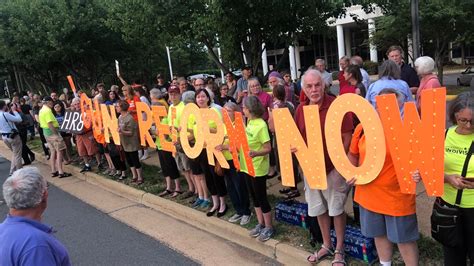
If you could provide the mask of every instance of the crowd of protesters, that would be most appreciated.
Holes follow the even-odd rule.
[[[272,71],[265,78],[271,94],[263,89],[261,81],[252,75],[252,68],[247,65],[242,68],[242,77],[238,79],[229,71],[219,87],[212,78],[188,80],[180,76],[167,84],[161,74],[157,75],[156,85],[151,90],[137,81],[129,84],[119,75],[122,86],[112,85],[108,91],[102,83],[92,89],[91,97],[116,108],[121,145],[100,141],[91,128],[75,134],[59,131],[66,110],[80,110],[80,101],[71,94],[52,94],[41,99],[38,95],[14,96],[9,104],[0,101],[0,130],[4,141],[13,152],[11,173],[36,159],[27,146],[28,132],[33,139],[37,132],[41,139],[44,154],[50,160],[52,177],[66,177],[71,175],[63,171],[63,165],[73,161],[73,142],[83,165],[81,172],[91,171],[93,161],[100,171],[121,180],[128,178],[126,164],[130,170],[132,182],[138,185],[143,184],[144,178],[142,170],[142,161],[150,157],[149,148],[139,144],[136,103],[141,101],[149,106],[164,106],[169,113],[161,122],[169,125],[173,134],[185,129],[189,143],[195,143],[198,131],[192,115],[185,128],[181,128],[181,117],[186,104],[195,103],[198,107],[214,110],[222,120],[222,109],[226,110],[233,122],[237,112],[242,113],[246,121],[246,133],[256,177],[249,176],[243,154],[239,155],[241,170],[236,170],[232,161],[228,137],[216,149],[222,151],[230,166],[228,170],[209,165],[205,149],[194,159],[188,158],[180,145],[180,139],[174,139],[177,152],[173,154],[162,149],[156,130],[152,130],[166,187],[159,195],[165,197],[189,198],[192,207],[207,210],[206,216],[223,217],[229,209],[225,201],[228,194],[235,212],[227,221],[247,225],[254,214],[259,222],[248,234],[265,242],[276,233],[272,223],[272,208],[267,195],[267,180],[278,175],[279,168],[272,109],[281,108],[289,109],[302,136],[306,140],[305,121],[303,107],[307,105],[318,105],[322,131],[328,110],[337,96],[332,93],[332,75],[327,72],[324,59],[317,59],[297,83],[293,83],[288,71]],[[378,177],[368,185],[354,185],[354,204],[359,210],[356,215],[365,236],[374,238],[381,265],[390,265],[393,252],[393,244],[397,244],[406,265],[416,265],[419,258],[417,244],[419,237],[416,212],[415,196],[401,193],[388,147],[385,163]],[[339,94],[352,93],[360,95],[375,107],[375,95],[396,94],[402,116],[404,103],[415,100],[420,108],[421,91],[441,86],[434,72],[434,60],[429,57],[420,57],[415,62],[415,69],[404,62],[402,48],[393,45],[387,52],[388,59],[381,64],[378,81],[370,83],[369,75],[362,67],[362,57],[341,57],[339,64],[341,69],[337,76],[339,83]],[[317,263],[326,258],[333,258],[333,265],[345,265],[344,240],[346,217],[344,206],[355,180],[346,182],[331,162],[323,135],[324,154],[328,186],[327,190],[310,189],[293,155],[295,184],[304,179],[304,194],[308,207],[308,216],[316,218],[322,234],[323,244],[307,260],[312,263]],[[474,93],[463,93],[455,100],[448,114],[453,124],[446,135],[446,143],[450,148],[445,150],[445,194],[441,199],[444,203],[455,205],[455,192],[460,189],[466,190],[459,205],[465,213],[467,224],[473,216],[474,194],[470,192],[474,183],[460,176],[465,154],[454,150],[467,151],[474,138],[472,113],[474,104]],[[341,129],[343,143],[350,160],[356,166],[363,163],[366,149],[363,129],[356,118],[348,115],[344,118]],[[445,246],[445,258],[465,262],[467,257],[474,262],[474,230],[466,225],[462,234],[466,239],[463,250]],[[300,190],[296,186],[279,190],[288,199],[300,196]],[[331,245],[330,229],[333,224],[336,234],[336,246]],[[474,177],[474,163],[467,168],[467,177]],[[188,186],[186,192],[181,185],[181,175]],[[211,120],[208,125],[211,131],[217,127]],[[417,182],[421,178],[417,172],[413,177]],[[254,208],[252,213],[250,199]]]

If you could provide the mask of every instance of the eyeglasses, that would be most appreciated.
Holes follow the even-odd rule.
[[[473,120],[470,120],[462,118],[461,119],[457,119],[457,122],[460,124],[467,125],[467,123],[470,123],[470,125],[473,125]]]

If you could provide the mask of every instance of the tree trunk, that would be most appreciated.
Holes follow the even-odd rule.
[[[283,52],[282,56],[279,60],[275,68],[273,68],[277,70],[281,69],[286,60],[290,60],[288,59],[289,57],[289,50],[288,46],[285,46],[285,48]]]
[[[206,40],[203,41],[207,49],[208,53],[211,57],[211,58],[214,62],[221,70],[225,72],[225,73],[229,71],[229,68],[225,65],[219,61],[218,55],[216,55],[213,49],[213,48],[210,43]]]
[[[461,66],[464,67],[465,67],[465,48],[464,44],[461,44]]]

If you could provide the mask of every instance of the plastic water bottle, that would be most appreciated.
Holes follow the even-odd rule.
[[[368,259],[366,247],[365,243],[362,244],[363,260],[368,263],[369,262]]]
[[[305,217],[302,213],[301,215],[302,226],[304,229],[308,229],[307,228],[305,220]]]

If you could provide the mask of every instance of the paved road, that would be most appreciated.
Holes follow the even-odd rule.
[[[73,265],[197,265],[197,263],[157,241],[135,230],[103,213],[55,187],[50,184],[49,191],[49,205],[44,215],[44,222],[52,226],[57,231],[56,236],[68,249]],[[11,162],[0,156],[0,184],[4,184]],[[0,221],[9,211],[4,203],[0,203]],[[4,199],[0,188],[0,201]]]

